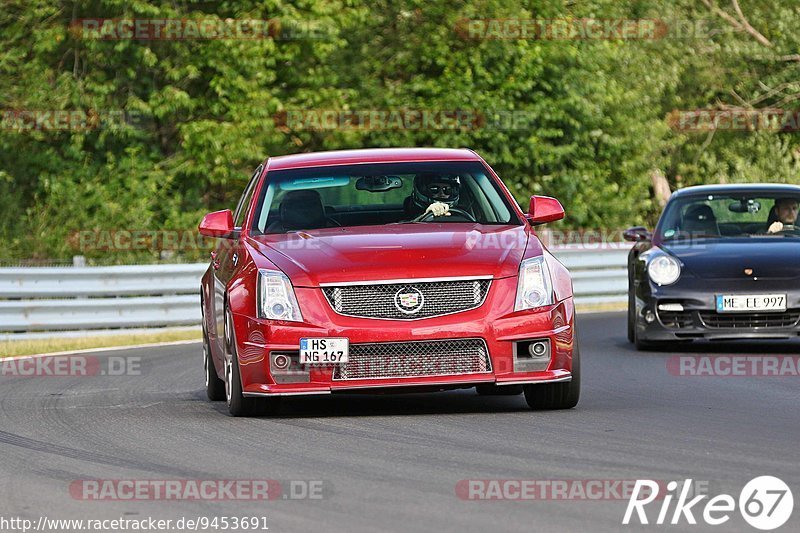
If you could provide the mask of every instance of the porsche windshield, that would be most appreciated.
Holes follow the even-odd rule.
[[[757,193],[748,195],[741,194],[690,196],[678,198],[670,202],[657,228],[657,235],[661,240],[668,241],[693,239],[759,237],[781,237],[796,238],[800,237],[800,230],[797,225],[799,196]]]
[[[328,228],[407,223],[437,223],[522,224],[503,192],[479,162],[443,162],[391,163],[322,167],[271,171],[267,175],[268,186],[262,189],[253,225],[253,232],[265,234]]]

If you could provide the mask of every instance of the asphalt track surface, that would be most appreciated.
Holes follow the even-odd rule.
[[[800,506],[800,396],[797,377],[690,377],[670,374],[667,362],[677,355],[796,354],[798,343],[698,344],[675,351],[637,353],[624,339],[625,323],[622,313],[579,316],[583,366],[583,391],[579,406],[571,411],[535,412],[528,409],[522,396],[482,397],[469,390],[424,394],[370,396],[342,395],[290,399],[277,417],[254,419],[229,418],[223,403],[207,402],[202,384],[201,344],[95,353],[101,364],[108,357],[141,358],[140,375],[73,377],[0,377],[0,517],[101,519],[130,518],[263,517],[270,531],[655,531],[663,527],[621,524],[627,500],[468,501],[456,495],[458,481],[473,479],[579,480],[692,479],[708,484],[711,494],[728,493],[737,498],[745,482],[759,475],[777,475],[794,489],[796,506]],[[276,479],[322,481],[324,498],[220,501],[85,501],[70,494],[70,484],[83,479],[169,480]],[[672,525],[670,531],[754,531],[736,511],[723,527]],[[792,517],[780,531],[800,531],[800,509]],[[659,508],[648,508],[651,522]]]

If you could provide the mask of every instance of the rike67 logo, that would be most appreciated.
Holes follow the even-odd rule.
[[[640,524],[685,524],[697,525],[696,513],[708,525],[716,526],[725,524],[736,510],[737,503],[733,496],[726,494],[718,495],[701,504],[709,496],[704,494],[688,499],[692,493],[692,479],[686,479],[682,485],[675,481],[667,482],[665,495],[658,490],[664,485],[651,480],[637,480],[627,506],[622,522],[626,525],[630,524],[634,516]],[[791,516],[794,504],[791,489],[781,479],[771,476],[760,476],[749,481],[740,492],[738,499],[738,509],[745,521],[754,528],[765,531],[773,530],[785,524]],[[657,500],[661,503],[655,522],[650,522],[652,515],[648,517],[645,507]],[[676,505],[671,509],[674,499]]]

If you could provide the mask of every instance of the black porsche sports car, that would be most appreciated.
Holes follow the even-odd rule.
[[[628,338],[639,349],[653,348],[670,341],[689,341],[702,338],[714,340],[797,337],[800,333],[800,230],[797,224],[800,187],[791,185],[766,184],[714,185],[685,188],[674,193],[668,202],[653,233],[641,226],[625,230],[625,239],[635,243],[628,256]]]

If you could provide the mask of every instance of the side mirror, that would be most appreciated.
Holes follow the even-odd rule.
[[[565,218],[565,212],[563,207],[557,199],[545,196],[531,196],[529,207],[526,217],[532,225],[537,225],[559,220]]]
[[[214,212],[205,215],[198,228],[200,234],[208,237],[225,238],[234,238],[235,234],[233,216],[230,209]]]
[[[640,242],[647,241],[651,239],[652,235],[645,227],[641,226],[637,226],[629,228],[623,232],[623,236],[624,240],[634,242]]]

